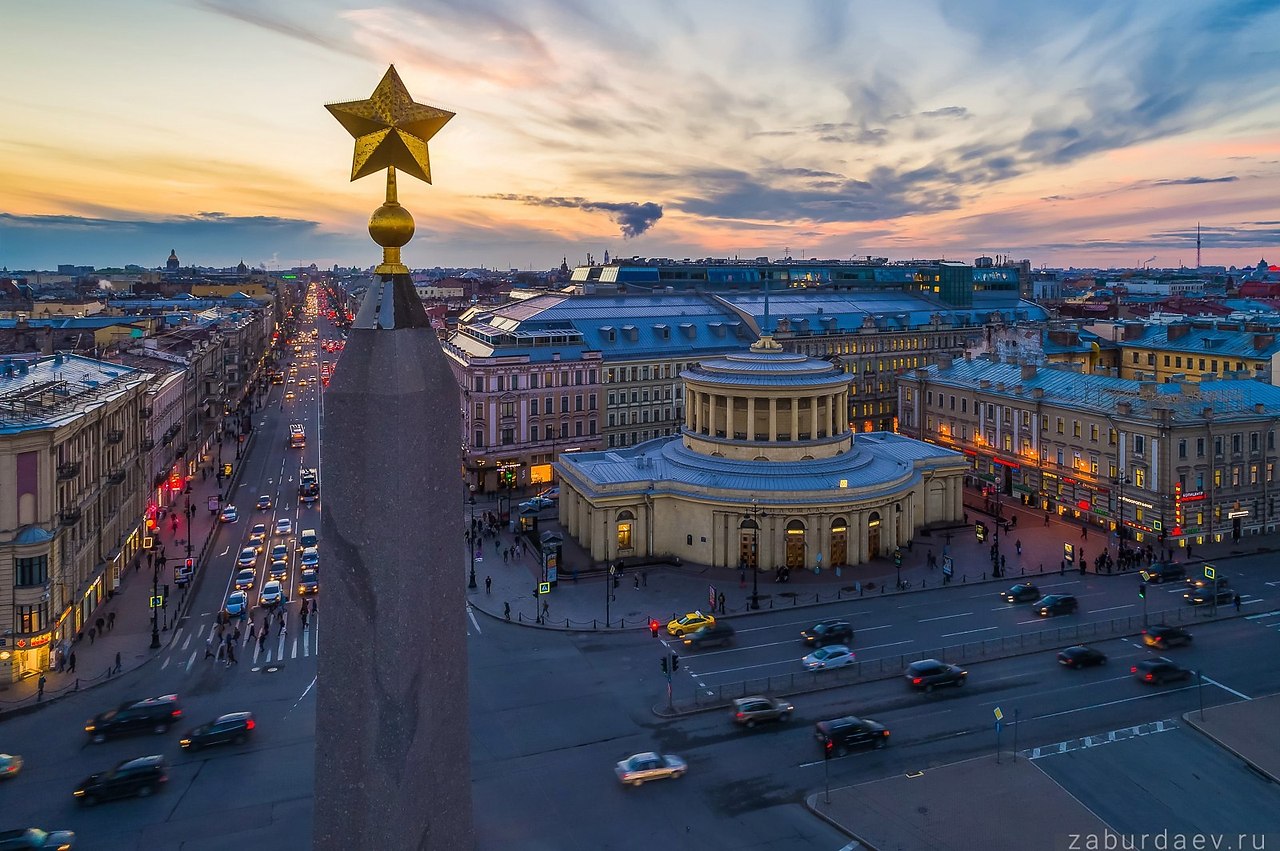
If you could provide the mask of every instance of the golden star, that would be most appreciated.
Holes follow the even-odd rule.
[[[351,176],[352,180],[392,167],[431,183],[427,142],[453,117],[454,113],[414,102],[392,64],[368,100],[325,105],[356,141]]]

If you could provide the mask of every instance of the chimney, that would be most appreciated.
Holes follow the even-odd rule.
[[[1271,346],[1275,343],[1276,338],[1275,334],[1255,334],[1253,337],[1253,348],[1257,351],[1261,351]]]
[[[992,382],[988,379],[982,379],[978,382],[981,389],[987,389],[991,387]]]
[[[1259,414],[1263,414],[1265,411],[1265,405],[1262,403],[1255,403],[1254,407],[1255,413]]]
[[[938,357],[938,365],[939,371],[944,371],[953,368],[954,358],[950,353],[944,353]]]
[[[1117,404],[1117,412],[1122,415],[1132,415],[1132,407],[1131,402],[1123,401],[1118,403]]]
[[[1133,340],[1140,339],[1143,335],[1145,329],[1142,323],[1136,322],[1125,322],[1124,329],[1123,340]]]
[[[1044,398],[1044,389],[1040,387],[1036,387],[1032,389],[1032,399],[1040,400]]]
[[[1021,367],[1021,378],[1025,381],[1035,377],[1037,373],[1037,366],[1033,363],[1024,363]]]
[[[1191,328],[1190,323],[1180,322],[1178,323],[1173,323],[1167,326],[1167,339],[1172,342],[1184,338],[1190,332]]]
[[[1149,381],[1142,381],[1139,386],[1139,397],[1143,399],[1151,399],[1156,397],[1157,393],[1157,386],[1155,382]]]

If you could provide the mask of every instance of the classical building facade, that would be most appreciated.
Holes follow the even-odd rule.
[[[936,365],[914,371],[900,380],[903,433],[965,453],[973,479],[1025,504],[1111,530],[1132,541],[1182,547],[1189,543],[1218,542],[1276,529],[1276,432],[1280,414],[1280,388],[1251,379],[1156,382],[980,358],[957,360],[946,358]]]
[[[705,359],[683,370],[684,415],[679,435],[612,450],[563,455],[555,466],[561,478],[560,521],[567,533],[578,539],[596,561],[664,555],[719,567],[818,569],[859,564],[903,546],[925,525],[957,521],[962,517],[961,481],[966,465],[962,454],[889,433],[853,434],[845,415],[850,389],[848,376],[832,363],[785,351],[767,335],[748,350]]]

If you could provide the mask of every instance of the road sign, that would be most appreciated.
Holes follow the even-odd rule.
[[[1064,559],[1069,563],[1074,562],[1074,545],[1070,543],[1064,543],[1063,547]]]
[[[997,722],[1001,722],[1004,716],[1001,707],[995,707],[993,711],[994,716]]]
[[[150,597],[150,607],[154,609],[157,608],[163,608],[164,604],[164,597],[158,595]]]
[[[539,582],[538,587],[538,591],[539,595],[549,594],[551,589],[551,582]]]
[[[152,548],[154,543],[154,538],[151,536],[144,536],[142,540],[142,548],[148,550]]]
[[[953,574],[954,568],[952,556],[944,556],[942,563],[942,571],[944,576],[951,577]]]
[[[1209,564],[1204,564],[1204,575],[1206,579],[1212,580],[1216,578],[1216,570],[1214,566]]]

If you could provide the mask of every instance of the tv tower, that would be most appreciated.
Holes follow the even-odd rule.
[[[1201,267],[1201,227],[1199,221],[1197,224],[1197,232],[1196,245],[1197,249],[1196,258],[1196,268],[1198,271]]]

